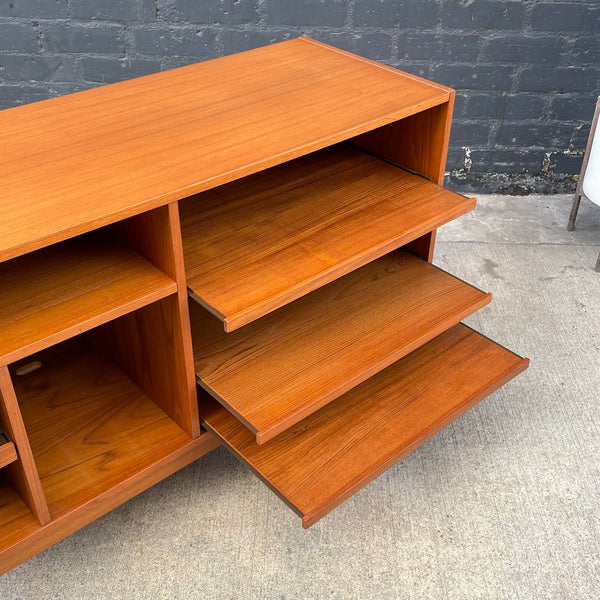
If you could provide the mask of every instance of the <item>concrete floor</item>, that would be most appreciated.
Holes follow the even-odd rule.
[[[576,232],[564,230],[570,207],[570,197],[482,197],[477,211],[440,231],[435,263],[494,295],[493,303],[468,320],[472,326],[532,360],[530,369],[450,426],[309,530],[302,531],[299,519],[223,449],[217,450],[1,578],[0,597],[10,599],[80,598],[331,599],[596,599],[600,597],[600,437],[600,275],[593,270],[600,243],[600,210],[583,201]]]

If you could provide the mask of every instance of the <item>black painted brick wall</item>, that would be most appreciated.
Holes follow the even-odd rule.
[[[562,191],[573,186],[572,175],[578,173],[600,81],[600,0],[115,0],[0,0],[0,109],[243,50],[304,34],[457,88],[457,99],[448,165],[452,186],[490,191]]]

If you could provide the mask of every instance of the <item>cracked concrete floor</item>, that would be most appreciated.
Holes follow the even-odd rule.
[[[299,520],[275,496],[223,450],[217,450],[0,578],[0,597],[14,599],[74,598],[335,599],[596,599],[600,597],[599,391],[600,387],[600,275],[593,270],[600,243],[600,209],[583,201],[576,232],[565,231],[571,198],[563,196],[531,197],[482,197],[477,211],[440,230],[435,263],[494,295],[492,304],[467,320],[472,326],[532,360],[531,368],[432,439],[309,530],[302,531]]]

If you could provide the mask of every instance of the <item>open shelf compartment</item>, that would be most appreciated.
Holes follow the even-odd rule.
[[[25,537],[39,530],[41,526],[39,522],[18,493],[7,474],[2,470],[0,473],[0,552],[17,543]]]
[[[28,443],[24,436],[24,429],[6,366],[0,368],[0,552],[21,540],[23,535],[27,535],[40,529],[50,518],[41,490]]]
[[[110,359],[84,336],[78,336],[10,366],[14,386],[43,488],[52,518],[56,519],[115,486],[132,475],[189,443],[190,437],[139,387]],[[42,364],[40,368],[21,376],[14,374],[21,364],[34,360]]]
[[[0,264],[0,364],[8,364],[93,327],[177,292],[175,282],[132,249],[120,242],[106,230],[81,236]]]
[[[374,261],[290,304],[232,333],[225,333],[216,318],[194,302],[190,303],[197,382],[215,397],[256,434],[258,443],[264,443],[350,389],[447,329],[490,302],[491,296],[446,273],[414,255],[399,250]]]
[[[205,426],[216,434],[235,455],[250,468],[301,516],[304,527],[309,527],[357,491],[527,367],[529,362],[460,323],[315,413],[266,444],[258,445],[253,433],[221,405],[204,392],[200,398],[201,417]]]
[[[131,217],[102,229],[0,264],[0,423],[17,448],[18,459],[3,469],[0,489],[0,573],[23,560],[34,543],[51,544],[137,494],[208,451],[218,443],[212,434],[200,435],[190,340],[186,340],[187,302],[183,280],[183,260],[176,204]]]
[[[5,468],[17,461],[18,457],[14,443],[10,441],[0,425],[0,551],[6,546],[18,540],[23,531],[32,532],[40,528],[40,524],[19,494],[13,483],[12,479]]]
[[[463,197],[423,178],[396,167],[349,144],[341,144],[320,151],[200,194],[180,202],[183,241],[189,294],[199,303],[222,320],[226,331],[232,331],[385,254],[410,242],[474,208],[476,200]]]

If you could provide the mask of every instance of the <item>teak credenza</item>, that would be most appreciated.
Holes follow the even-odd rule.
[[[454,96],[450,89],[303,37],[287,42],[1,112],[0,349],[0,571],[6,571],[223,443],[297,512],[306,528],[526,367],[529,362],[460,323],[462,319],[490,302],[489,295],[431,265],[437,227],[473,209],[476,201],[442,188]]]

